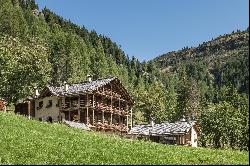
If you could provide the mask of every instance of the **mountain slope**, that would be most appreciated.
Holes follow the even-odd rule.
[[[100,133],[89,132],[76,129],[69,128],[63,125],[57,124],[50,124],[33,120],[29,120],[21,116],[4,113],[0,113],[0,164],[249,164],[248,159],[248,153],[244,152],[225,150],[216,150],[200,148],[196,148],[176,146],[170,146],[141,141],[134,141],[120,138],[116,136],[111,137]]]
[[[163,69],[167,67],[173,67],[174,65],[178,65],[178,60],[180,63],[184,63],[188,61],[197,60],[195,59],[211,61],[216,59],[217,58],[230,58],[230,57],[235,55],[236,52],[245,51],[247,52],[249,50],[248,46],[249,42],[249,34],[248,30],[240,32],[235,32],[218,37],[213,40],[206,42],[204,42],[197,47],[191,48],[183,48],[182,50],[170,52],[162,55],[154,59],[157,63],[160,68]]]
[[[60,85],[65,81],[69,83],[75,83],[85,81],[87,75],[93,76],[93,79],[104,78],[111,75],[119,78],[127,89],[132,93],[140,77],[142,77],[142,64],[135,58],[130,59],[118,45],[108,37],[98,34],[93,30],[89,31],[85,28],[75,24],[70,21],[65,19],[46,8],[39,10],[38,6],[35,4],[35,0],[6,0],[0,2],[0,77],[5,79],[0,79],[0,96],[6,99],[9,103],[14,102],[33,93],[33,87],[36,85],[40,90],[47,84]],[[38,68],[36,76],[24,67],[26,65],[34,68]],[[31,41],[40,41],[37,45],[34,43],[32,47],[25,47],[25,49],[19,49],[27,45]],[[25,58],[28,60],[18,60],[30,56],[32,49],[38,52],[31,55],[37,58]],[[45,70],[41,70],[43,65],[49,66]],[[149,82],[149,78],[145,78],[145,84]],[[147,70],[147,65],[144,64],[144,70]],[[39,49],[43,48],[43,54]],[[42,62],[44,58],[47,62]],[[153,71],[148,74],[152,75]],[[24,83],[21,86],[20,82]]]
[[[219,84],[226,84],[230,82],[232,84],[239,89],[240,92],[248,93],[249,63],[248,61],[249,57],[249,30],[233,32],[216,38],[208,42],[204,42],[197,47],[189,48],[183,48],[182,50],[170,52],[162,55],[158,57],[153,60],[162,71],[167,73],[177,71],[184,66],[186,70],[189,77],[193,77],[198,80],[205,80],[210,78],[204,78],[198,75],[207,75],[212,77],[212,79],[216,79],[215,84],[222,86]],[[197,75],[192,75],[195,71]]]
[[[188,48],[159,57],[153,61],[140,63],[134,56],[130,60],[121,49],[109,38],[97,34],[94,30],[90,32],[84,28],[64,19],[46,8],[40,11],[34,0],[0,0],[0,98],[4,98],[9,105],[21,98],[32,95],[35,86],[41,90],[47,84],[61,85],[65,81],[71,84],[84,81],[89,73],[95,79],[111,75],[118,77],[134,99],[134,124],[147,123],[153,117],[156,123],[179,120],[184,116],[188,119],[194,119],[200,122],[202,130],[206,135],[200,139],[202,146],[212,146],[218,148],[230,148],[248,150],[249,144],[248,107],[249,65],[248,30],[225,35],[209,42],[204,43],[196,48]],[[161,68],[162,72],[157,68],[154,62]],[[225,109],[228,116],[223,115]],[[217,121],[218,117],[222,120]]]

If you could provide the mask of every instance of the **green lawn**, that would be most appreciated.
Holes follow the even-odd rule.
[[[248,152],[244,152],[227,150],[217,150],[201,148],[195,148],[178,146],[164,145],[155,143],[125,139],[120,138],[116,136],[106,136],[108,135],[92,132],[82,131],[78,129],[73,129],[60,124],[48,124],[45,122],[40,122],[33,120],[27,120],[26,118],[8,113],[0,113],[0,164],[249,164],[248,160],[249,156]]]

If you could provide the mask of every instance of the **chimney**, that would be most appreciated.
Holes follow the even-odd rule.
[[[185,116],[183,114],[183,117],[179,120],[182,122],[186,122]]]
[[[65,80],[64,82],[64,91],[68,91],[68,88],[69,86]]]
[[[40,95],[38,91],[37,86],[34,87],[35,91],[35,95],[34,93],[35,97],[38,97]]]
[[[87,79],[89,83],[90,81],[91,83],[92,79],[91,75],[87,75]]]

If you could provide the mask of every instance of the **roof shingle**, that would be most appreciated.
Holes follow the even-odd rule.
[[[195,121],[188,122],[184,122],[178,121],[179,122],[172,123],[168,123],[156,124],[152,127],[151,125],[138,125],[134,127],[130,130],[130,134],[150,135],[171,135],[184,134],[188,132],[191,127],[195,124]]]
[[[67,91],[64,90],[64,86],[56,87],[51,86],[47,86],[53,95],[60,96],[64,95],[68,95],[82,93],[91,92],[97,89],[98,88],[103,86],[109,83],[115,79],[117,79],[114,77],[112,77],[110,78],[88,82],[77,84],[73,84],[69,86]]]

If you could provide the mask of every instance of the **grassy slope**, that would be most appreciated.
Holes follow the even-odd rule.
[[[27,120],[26,118],[19,116],[0,112],[0,164],[249,164],[248,158],[249,156],[247,152],[243,152],[226,150],[217,150],[166,145],[140,141],[133,141],[112,136],[108,136],[98,133],[81,131],[77,129],[73,129],[63,125],[57,124],[49,124],[32,120]]]

